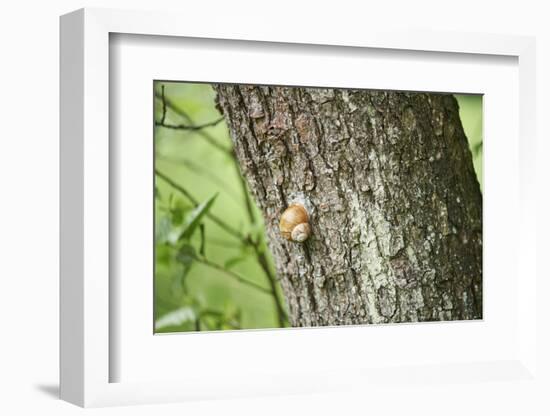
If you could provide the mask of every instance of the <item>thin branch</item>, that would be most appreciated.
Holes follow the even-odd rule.
[[[163,97],[162,95],[157,92],[155,92],[155,97],[160,100],[164,101],[167,106],[168,107],[178,115],[183,118],[189,122],[191,122],[191,119],[187,113],[182,109],[174,103],[167,97]]]
[[[209,134],[203,130],[199,130],[195,132],[197,134],[207,141],[207,142],[218,150],[225,153],[226,154],[231,157],[232,157],[233,153],[233,149],[231,148],[227,148],[224,146],[219,144],[214,137]]]
[[[170,178],[161,172],[157,168],[154,173],[166,182],[175,189],[184,195],[195,207],[199,205],[198,200],[191,195],[185,188],[175,182]],[[233,228],[220,219],[216,216],[208,212],[206,215],[208,217],[219,226],[227,232],[240,240],[245,244],[249,244],[250,239],[243,235],[237,230]]]
[[[195,207],[199,205],[199,204],[198,200],[193,197],[187,190],[178,184],[176,183],[170,178],[166,175],[155,168],[155,174],[165,181],[166,182],[175,189],[184,195]]]
[[[248,191],[246,183],[240,171],[240,168],[235,154],[233,152],[232,158],[233,162],[237,175],[241,189],[245,203],[246,208],[249,219],[252,225],[256,224],[256,220],[251,199]]]
[[[276,283],[276,278],[271,271],[268,263],[267,258],[264,253],[260,251],[257,243],[253,245],[258,262],[266,275],[266,276],[271,288],[271,293],[274,299],[275,306],[277,311],[277,315],[280,327],[285,327],[285,322],[289,321],[285,311],[283,306],[283,302],[277,290]]]
[[[159,123],[163,124],[165,123],[166,115],[167,111],[165,95],[165,87],[163,84],[161,87],[162,106],[162,113],[161,122]]]
[[[173,158],[160,155],[157,155],[157,160],[177,165],[183,165],[191,171],[210,180],[213,183],[225,190],[230,190],[231,186],[223,180],[211,172],[211,170],[204,168],[191,160],[183,158]],[[236,194],[235,190],[231,190],[232,191],[226,193],[232,198],[232,200],[240,205],[240,198]]]
[[[162,98],[162,94],[155,93],[155,98],[162,100],[163,103],[175,113],[179,116],[183,118],[187,122],[189,126],[193,127],[194,124],[190,116],[182,109],[173,102],[167,97]],[[207,142],[218,150],[228,155],[232,155],[233,151],[232,149],[229,149],[224,146],[219,144],[217,140],[212,136],[201,129],[195,129],[194,132],[204,138]],[[215,121],[220,122],[223,120],[223,117]]]
[[[158,126],[170,129],[179,130],[196,131],[200,130],[204,128],[215,126],[225,119],[222,117],[211,122],[210,122],[199,125],[176,124],[170,124],[166,123],[162,120],[159,122],[155,122],[155,125]]]
[[[202,257],[194,256],[195,260],[202,264],[224,273],[229,276],[241,283],[249,286],[254,288],[267,294],[272,295],[272,291],[244,278],[238,274],[221,266]]]

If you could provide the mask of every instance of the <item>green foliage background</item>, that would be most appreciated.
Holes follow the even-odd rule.
[[[265,253],[268,267],[274,275],[273,261],[266,245],[262,216],[253,202],[255,224],[251,223],[241,179],[231,152],[232,145],[227,128],[223,120],[205,128],[189,129],[187,127],[207,125],[221,119],[214,103],[214,91],[209,84],[170,82],[155,82],[155,167],[156,173],[155,202],[156,254],[155,275],[155,332],[175,332],[205,330],[269,328],[288,326],[288,321],[281,322],[267,276],[258,259],[258,253]],[[474,156],[474,165],[479,180],[482,185],[482,95],[456,95],[460,108],[460,116]],[[227,232],[212,216],[216,217],[245,237],[244,241]],[[194,198],[199,207],[192,203],[182,190]],[[276,290],[282,299],[280,289],[277,285]]]

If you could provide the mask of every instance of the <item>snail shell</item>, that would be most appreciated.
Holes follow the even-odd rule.
[[[300,204],[292,204],[284,211],[281,217],[279,227],[281,234],[285,239],[296,242],[303,242],[311,235],[311,228],[309,224],[309,216],[305,208]]]

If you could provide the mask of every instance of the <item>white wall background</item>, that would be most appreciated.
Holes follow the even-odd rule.
[[[192,19],[204,18],[206,24],[212,15],[249,15],[258,22],[263,19],[280,20],[282,29],[287,25],[324,25],[328,33],[342,25],[367,25],[373,21],[408,27],[432,28],[440,30],[537,35],[538,71],[539,189],[541,193],[538,213],[550,212],[548,197],[549,182],[550,130],[544,119],[550,114],[550,45],[549,14],[545,9],[545,1],[482,1],[477,0],[439,1],[400,1],[382,0],[358,2],[342,0],[325,2],[291,1],[233,1],[103,0],[74,1],[64,0],[19,0],[3,3],[0,12],[0,83],[0,181],[2,198],[0,202],[0,414],[78,414],[83,410],[57,400],[58,366],[58,65],[58,16],[83,6],[184,11]],[[423,409],[408,409],[406,397],[395,398],[389,387],[387,396],[379,397],[354,397],[342,392],[326,395],[209,402],[92,410],[96,414],[106,415],[147,414],[154,412],[168,414],[311,414],[379,413],[385,407],[385,414],[416,410],[421,414],[441,414],[443,406],[447,406],[445,414],[545,414],[549,409],[537,408],[535,397],[541,391],[516,394],[517,388],[503,383],[491,396],[458,385],[454,395],[434,384],[433,397],[427,397]],[[550,277],[544,257],[548,256],[548,220],[541,218],[539,224],[539,267]],[[546,354],[540,354],[544,365],[548,365],[548,334],[545,341]],[[541,312],[548,316],[549,306],[540,305]],[[548,293],[550,284],[538,288]]]

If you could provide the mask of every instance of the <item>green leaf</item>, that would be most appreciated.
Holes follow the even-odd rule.
[[[165,243],[161,244],[157,244],[156,247],[156,260],[157,264],[162,264],[166,266],[169,266],[173,260],[173,250],[171,246]]]
[[[218,194],[217,193],[206,201],[202,203],[193,210],[190,214],[179,238],[180,241],[189,239],[193,234],[196,229],[200,223],[201,219],[206,215],[213,204]]]
[[[188,322],[194,322],[196,318],[196,313],[191,307],[185,306],[180,308],[166,314],[157,319],[155,323],[155,328],[157,331],[169,326],[179,326]]]
[[[158,244],[162,244],[168,241],[170,232],[172,225],[170,218],[166,216],[162,216],[159,221],[155,229],[156,233],[156,241]]]
[[[176,259],[185,266],[190,266],[193,261],[195,260],[196,256],[196,252],[194,247],[193,246],[189,244],[184,244],[179,250],[177,254]]]
[[[182,223],[183,219],[184,213],[181,209],[177,208],[173,208],[171,211],[172,216],[172,220],[174,224],[175,225],[179,225]]]
[[[192,206],[185,203],[179,199],[175,199],[172,204],[174,206],[171,208],[172,220],[173,224],[177,226],[182,225],[185,214],[192,209]]]

